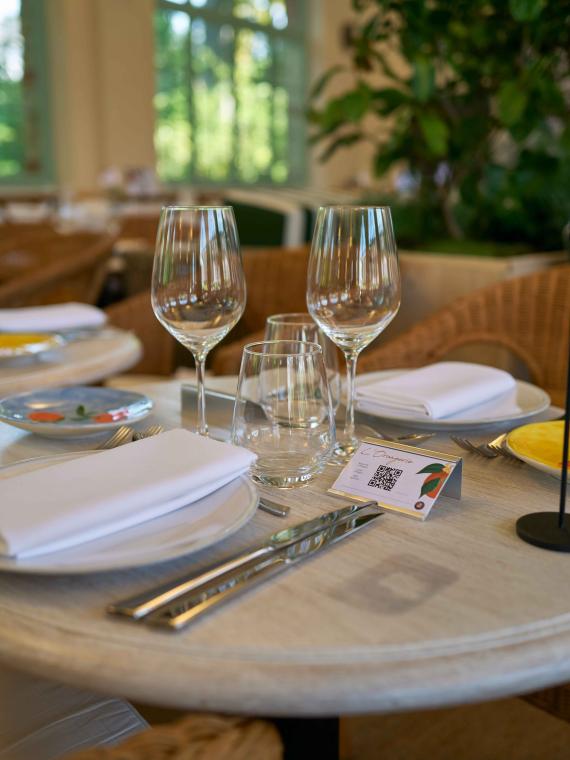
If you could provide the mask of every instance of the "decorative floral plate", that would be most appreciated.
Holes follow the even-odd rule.
[[[517,457],[538,469],[560,478],[562,470],[562,456],[564,420],[543,422],[530,424],[517,428],[509,433],[506,440],[507,448]],[[566,465],[570,466],[570,462]]]
[[[79,437],[97,434],[139,421],[148,416],[154,404],[149,398],[141,394],[112,388],[76,386],[71,387],[47,389],[11,396],[0,400],[0,421],[46,437]]]

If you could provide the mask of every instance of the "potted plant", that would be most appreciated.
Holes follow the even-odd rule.
[[[351,60],[326,71],[313,87],[309,117],[314,126],[313,142],[323,144],[322,161],[346,146],[367,140],[374,145],[374,175],[380,178],[400,167],[405,187],[386,201],[392,204],[400,242],[408,247],[475,252],[485,243],[487,252],[498,252],[497,243],[507,245],[506,251],[561,249],[561,231],[570,218],[570,129],[568,121],[569,99],[570,1],[564,0],[352,0],[356,16],[346,36]],[[325,97],[330,80],[341,72],[350,73],[352,86],[334,97]]]

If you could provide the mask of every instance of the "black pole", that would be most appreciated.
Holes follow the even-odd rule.
[[[570,553],[570,527],[565,519],[568,470],[570,427],[570,340],[568,346],[568,368],[565,405],[561,471],[559,512],[536,512],[525,515],[516,522],[516,530],[519,537],[528,543],[546,549]],[[566,331],[567,336],[570,337],[570,331]]]
[[[570,355],[569,357],[568,364],[564,424],[562,465],[559,516],[559,528],[563,528],[565,517],[567,482],[568,465],[569,453],[570,421]]]

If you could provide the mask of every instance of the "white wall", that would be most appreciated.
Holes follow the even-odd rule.
[[[56,161],[58,184],[79,193],[97,191],[97,178],[103,169],[110,166],[154,166],[153,131],[154,55],[153,42],[153,0],[50,0],[47,4]],[[351,0],[305,0],[311,4],[310,41],[311,79],[340,60],[347,60],[347,52],[341,48],[341,26],[351,15]],[[309,169],[309,184],[324,189],[343,187],[370,169],[372,152],[368,146],[356,146],[340,153],[324,165],[314,160],[321,147],[312,150]],[[327,92],[340,91],[349,81],[340,79]]]
[[[48,24],[56,162],[59,184],[79,192],[88,192],[97,188],[97,177],[103,169],[111,165],[122,167],[154,165],[153,131],[153,107],[154,75],[152,14],[154,5],[153,0],[50,0],[47,6],[49,15]]]

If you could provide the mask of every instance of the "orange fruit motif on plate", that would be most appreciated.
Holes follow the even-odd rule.
[[[55,412],[41,411],[32,412],[27,415],[30,420],[37,422],[41,422],[50,423],[59,422],[64,419],[65,419],[64,415]]]
[[[117,411],[119,412],[107,413],[102,413],[97,415],[92,418],[94,422],[101,423],[108,423],[123,420],[128,417],[128,412],[124,411]]]

